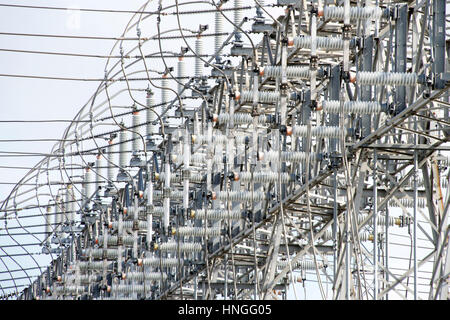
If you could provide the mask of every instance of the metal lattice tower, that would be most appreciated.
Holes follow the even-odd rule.
[[[450,82],[447,2],[443,0],[421,1],[344,0],[340,1],[236,1],[187,4],[183,1],[146,2],[131,19],[122,37],[135,37],[136,41],[119,41],[113,49],[119,57],[106,63],[105,79],[67,128],[60,143],[17,184],[0,208],[7,226],[0,231],[1,237],[10,236],[15,250],[23,248],[22,232],[35,244],[26,250],[19,272],[32,265],[40,268],[24,286],[11,270],[19,268],[7,259],[14,254],[6,245],[1,245],[9,284],[1,283],[4,298],[41,299],[302,299],[305,288],[319,299],[449,299],[449,212]],[[34,259],[33,252],[49,257],[46,265]]]

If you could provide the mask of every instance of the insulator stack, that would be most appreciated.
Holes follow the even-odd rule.
[[[247,113],[234,113],[233,116],[233,120],[235,125],[250,124],[254,123],[253,122],[253,118],[254,118],[251,114]],[[230,122],[230,114],[228,113],[222,113],[219,115],[213,115],[213,121],[215,121],[219,123],[220,124],[226,124]],[[258,117],[257,115],[257,120],[258,124],[263,124],[267,122],[267,119],[265,115],[259,115]]]
[[[360,85],[390,85],[407,86],[411,86],[415,85],[418,81],[418,74],[414,73],[378,72],[368,72],[360,71],[362,72],[357,72],[356,77],[356,83]]]
[[[154,134],[157,134],[158,130],[157,123],[153,123],[157,121],[157,117],[156,113],[157,111],[155,107],[153,107],[157,104],[155,102],[153,93],[150,90],[147,94],[146,103],[147,108],[146,113],[146,118],[147,124],[146,129],[147,139],[151,138]]]
[[[297,261],[291,263],[292,269],[294,270],[298,269],[307,270],[315,270],[316,268],[314,261],[310,261],[306,260],[302,261],[297,260]],[[277,266],[280,270],[288,266],[289,262],[285,260],[280,260],[282,261],[277,261]],[[324,268],[324,264],[321,262],[317,262],[318,268],[320,269]]]
[[[289,78],[310,79],[311,74],[311,70],[310,67],[296,66],[289,66],[287,67],[286,68],[286,76]],[[265,76],[268,78],[272,78],[281,77],[282,75],[282,67],[278,66],[266,66],[261,70],[260,74]]]
[[[53,231],[52,220],[53,222],[54,216],[54,207],[50,201],[49,201],[48,205],[46,209],[46,214],[45,233],[46,240],[47,246],[50,242],[50,238]]]
[[[69,286],[59,286],[55,287],[55,292],[54,290],[55,295],[59,296],[64,295],[80,295],[89,291],[87,286],[71,285],[67,285]]]
[[[200,252],[202,249],[202,244],[200,243],[185,243],[169,242],[165,243],[156,244],[155,246],[155,250],[164,251],[179,252],[177,251],[190,253],[191,252]]]
[[[184,91],[183,93],[184,85],[183,85],[186,81],[187,74],[186,69],[186,64],[184,58],[184,56],[180,55],[178,58],[177,70],[178,72],[177,77],[178,75],[178,93],[181,97],[185,96],[185,95]]]
[[[371,20],[380,20],[383,14],[383,10],[379,7],[372,7],[368,6],[366,7],[350,7],[350,21],[373,19]],[[325,20],[338,21],[344,21],[344,7],[342,6],[330,7],[332,6],[325,6],[323,9],[323,16]]]
[[[224,23],[225,17],[224,19],[223,14],[220,10],[220,9],[215,12],[215,30],[216,36],[215,34],[214,51],[216,52],[219,50],[222,45],[224,41],[224,36],[222,35],[224,32]]]
[[[207,159],[207,155],[205,154],[197,153],[192,155],[190,160],[190,164],[194,166],[201,166],[205,165]],[[219,155],[215,155],[212,159],[212,163],[215,164],[222,163],[223,161],[223,157]]]
[[[75,222],[75,212],[77,208],[76,199],[74,193],[73,186],[68,184],[66,192],[66,213],[68,218],[68,222],[72,224]]]
[[[263,192],[258,191],[260,192],[254,191],[256,192],[244,191],[231,191],[227,192],[223,191],[222,192],[218,192],[216,195],[217,199],[223,201],[237,201],[241,202],[252,201],[261,201],[265,200],[266,196],[267,195]]]
[[[374,114],[382,112],[382,107],[380,103],[372,101],[346,101],[343,105],[343,113],[364,114]],[[341,113],[341,102],[336,100],[333,101],[323,101],[322,103],[323,111],[327,113]]]
[[[201,209],[197,210],[191,210],[190,217],[190,218],[195,219],[219,220],[239,220],[243,218],[242,213],[239,209],[239,211],[230,211],[223,209],[211,209],[203,210],[205,209]],[[206,210],[206,215],[205,213]]]
[[[342,38],[338,37],[326,37],[316,36],[316,45],[318,49],[335,50],[343,50],[344,42]],[[298,36],[293,39],[294,45],[296,48],[303,49],[311,49],[311,44],[312,38],[309,36]]]
[[[168,108],[170,101],[170,92],[171,94],[170,88],[171,88],[169,84],[168,74],[164,74],[162,77],[161,84],[161,99],[162,109],[165,110]],[[169,109],[165,115],[166,116],[174,116],[174,111],[172,107],[171,109]]]
[[[158,281],[162,279],[166,279],[167,275],[160,272],[152,272],[146,271],[142,272],[134,271],[135,272],[130,272],[122,274],[122,278],[131,281],[143,282],[144,281]]]
[[[74,275],[70,275],[65,277],[64,278],[65,285],[78,283],[81,285],[87,285],[100,282],[102,279],[102,277],[98,275],[93,274],[89,275],[81,274],[82,275],[78,275],[78,277]]]
[[[120,244],[118,243],[121,243],[125,246],[129,246],[127,247],[133,246],[134,241],[134,237],[130,235],[120,236],[112,235],[107,237],[107,245],[110,246],[116,246]],[[99,236],[96,242],[101,246],[102,246],[104,241],[104,237],[103,236]]]
[[[118,250],[116,249],[97,249],[91,248],[89,249],[83,250],[83,255],[86,257],[92,256],[92,258],[97,259],[105,259],[105,258],[109,260],[116,259],[118,258]]]
[[[236,145],[241,145],[245,143],[245,140],[250,138],[250,136],[244,135],[238,135],[234,136],[234,139],[232,137],[231,139],[225,135],[219,134],[215,134],[210,138],[206,135],[192,135],[192,140],[194,143],[201,144],[207,144],[213,142],[211,143],[218,144],[226,144],[230,143],[230,139],[235,141]]]
[[[389,206],[401,208],[402,207],[410,209],[410,208],[414,208],[414,201],[411,197],[410,199],[404,198],[400,198],[402,199],[394,200],[390,200],[389,202]],[[427,207],[427,202],[425,198],[418,198],[417,201],[417,207],[423,209]]]
[[[259,91],[258,94],[258,102],[261,103],[276,103],[280,97],[280,93],[276,91]],[[253,100],[253,91],[243,91],[240,96],[240,100],[242,103],[247,102],[252,102]]]
[[[195,60],[195,77],[200,79],[203,75],[203,67],[204,63],[200,57],[202,57],[204,53],[203,52],[203,39],[200,35],[196,38],[195,45],[195,52],[197,56]]]
[[[54,223],[54,227],[56,232],[60,232],[62,230],[63,214],[60,191],[59,190],[55,200],[55,208]]]
[[[291,162],[298,163],[306,162],[307,158],[307,154],[306,152],[296,151],[285,151],[281,152],[281,156],[277,151],[268,151],[270,152],[262,153],[261,152],[260,157],[265,160],[270,161],[278,161],[280,155],[281,157],[281,161]],[[310,152],[309,154],[309,158],[311,162],[315,160],[317,158],[317,154],[314,152]],[[288,177],[285,174],[283,178],[282,176],[282,182],[286,182],[290,181]]]
[[[186,226],[184,227],[179,227],[175,229],[172,231],[174,235],[181,236],[193,236],[197,237],[206,236],[219,236],[221,232],[219,228],[192,227]]]
[[[191,182],[198,183],[204,182],[206,178],[205,177],[203,174],[193,173],[189,175],[189,179]],[[171,183],[179,183],[183,181],[183,179],[182,175],[178,174],[171,174],[170,179]],[[158,176],[156,180],[159,181],[165,181],[165,176],[164,172],[161,172]]]
[[[388,225],[391,226],[399,225],[400,223],[400,219],[395,217],[391,217],[391,215],[388,220]],[[377,217],[377,222],[379,226],[385,226],[386,224],[386,217],[381,215]],[[361,224],[366,218],[367,217],[363,215],[359,215],[361,216],[358,216],[358,223]]]
[[[107,164],[108,162],[107,174],[108,182],[109,184],[113,183],[116,179],[117,174],[116,171],[117,171],[116,167],[117,163],[116,156],[116,145],[112,145],[112,140],[109,141],[110,144],[108,148],[108,154],[107,158],[108,158]]]
[[[234,173],[234,179],[237,179],[242,182],[246,183],[252,181],[256,183],[264,183],[277,182],[279,177],[279,173],[275,172],[268,171],[266,172],[254,172],[253,174],[250,172],[240,172]],[[282,183],[287,183],[291,181],[291,176],[289,173],[281,172],[280,177]],[[274,160],[276,159],[271,159]]]
[[[344,135],[344,137],[346,133],[345,129],[335,126],[312,126],[310,132],[311,136],[319,138],[338,138]],[[308,130],[306,125],[297,125],[292,128],[292,135],[300,137],[307,137],[307,132]]]
[[[94,175],[91,169],[90,167],[86,168],[84,179],[85,196],[83,200],[87,200],[92,196],[95,189],[95,186]],[[86,204],[86,207],[90,207],[90,203],[88,201]]]
[[[170,198],[177,200],[181,200],[183,198],[183,194],[182,191],[176,190],[171,190],[170,193]],[[162,200],[163,198],[163,191],[159,190],[154,190],[153,197],[154,195],[154,200]]]
[[[163,267],[161,268],[170,267],[175,267],[179,265],[180,261],[178,258],[158,258],[154,257],[156,258],[147,258],[141,259],[137,262],[145,267]],[[181,263],[183,263],[183,260],[181,260]]]
[[[123,169],[127,167],[129,163],[129,159],[130,157],[129,153],[129,149],[127,146],[129,142],[128,141],[128,131],[126,130],[121,130],[119,134],[119,138],[120,142],[119,147],[119,166]]]
[[[123,223],[122,227],[126,230],[131,230],[136,228],[140,230],[146,230],[147,228],[147,222],[145,221],[137,221],[137,225],[134,221],[123,221]],[[108,224],[109,229],[118,230],[118,225],[119,225],[118,221],[113,221]],[[156,214],[154,215],[159,216],[161,215],[156,215]],[[162,212],[162,207],[161,210]]]
[[[101,188],[105,181],[105,176],[104,171],[105,163],[103,155],[99,154],[97,157],[95,167],[95,172],[96,170],[95,177],[95,189],[98,193],[100,186]]]
[[[150,287],[146,289],[146,286],[141,284],[119,284],[117,285],[113,285],[111,288],[111,293],[124,294],[129,294],[133,293],[142,294],[146,292],[146,291],[150,291]]]
[[[163,207],[159,206],[155,206],[148,212],[150,213],[154,216],[157,217],[161,217],[163,213]],[[147,216],[147,212],[143,211],[139,211],[140,216],[138,217],[141,218],[145,218]],[[112,224],[113,228],[115,228],[114,225],[113,226]]]
[[[143,149],[143,138],[141,131],[142,131],[141,120],[141,116],[139,111],[133,111],[132,116],[133,121],[132,126],[133,126],[132,131],[132,150],[135,151],[142,151]]]
[[[359,236],[359,240],[365,242],[373,241],[374,237],[372,233],[366,232],[360,232],[358,236]],[[333,240],[333,235],[331,231],[326,231],[320,238],[321,240],[327,242],[325,241]]]
[[[104,269],[104,268],[108,268],[111,264],[111,262],[104,263],[106,262],[104,261],[95,261],[89,262],[91,261],[82,261],[78,263],[80,270],[85,271],[100,271]]]
[[[234,0],[234,11],[233,9],[234,15],[234,25],[237,26],[242,22],[243,18],[243,10],[241,9],[239,9],[243,7],[243,0]],[[235,26],[235,32],[240,35],[240,30],[238,30]],[[240,37],[238,36],[237,36],[238,38]]]

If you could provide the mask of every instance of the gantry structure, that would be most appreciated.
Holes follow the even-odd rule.
[[[18,182],[0,208],[6,226],[0,232],[10,240],[1,245],[5,280],[1,283],[3,298],[38,299],[305,299],[304,290],[315,299],[448,299],[450,263],[449,238],[449,63],[447,0],[401,1],[366,0],[188,1],[168,1],[149,1],[136,10],[113,49],[105,67],[104,78],[89,101],[81,108],[52,151]],[[14,260],[15,251],[25,262]]]

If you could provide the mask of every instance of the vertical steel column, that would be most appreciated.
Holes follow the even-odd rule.
[[[406,72],[406,68],[407,46],[408,24],[408,5],[401,5],[396,8],[397,16],[395,27],[395,72],[399,72],[403,73]],[[395,93],[396,108],[395,106],[396,113],[403,111],[406,107],[406,86],[396,86],[396,95]]]
[[[373,35],[372,35],[365,38],[364,41],[363,54],[362,71],[372,71],[372,67],[373,59],[372,60],[373,52]],[[371,133],[371,120],[372,115],[368,114],[366,115],[362,115],[362,137],[365,137]],[[372,86],[368,85],[362,85],[361,88],[361,97],[363,101],[372,101]]]
[[[340,99],[341,79],[341,69],[339,65],[332,67],[330,74],[330,79],[328,87],[329,100],[336,100],[336,101]],[[339,113],[333,113],[329,115],[329,126],[339,126]],[[338,150],[339,140],[338,138],[330,138],[330,152],[335,154]]]
[[[432,10],[433,8],[432,23],[433,28],[432,33],[432,41],[434,57],[433,58],[432,69],[434,76],[435,81],[433,86],[437,89],[441,89],[445,87],[445,81],[441,79],[442,73],[445,73],[445,65],[446,29],[446,0],[434,0]]]
[[[414,177],[413,200],[413,260],[414,276],[413,274],[414,280],[414,300],[417,300],[417,218],[418,192],[417,187],[418,189],[418,157],[417,150],[414,150]],[[417,117],[413,117],[414,125],[414,130],[417,131]],[[417,134],[414,134],[414,146],[417,142]]]
[[[378,299],[378,222],[377,191],[377,152],[374,148],[373,169],[373,219],[374,223],[373,230],[374,233],[373,238],[374,245],[373,246],[373,254],[374,276],[374,290],[373,299],[376,300]]]

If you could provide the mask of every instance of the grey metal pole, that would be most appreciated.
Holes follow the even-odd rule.
[[[373,169],[373,213],[374,211],[373,218],[374,223],[373,230],[374,233],[373,238],[374,243],[373,248],[373,256],[374,278],[374,288],[373,299],[376,300],[378,299],[378,222],[377,193],[377,152],[374,148]]]

